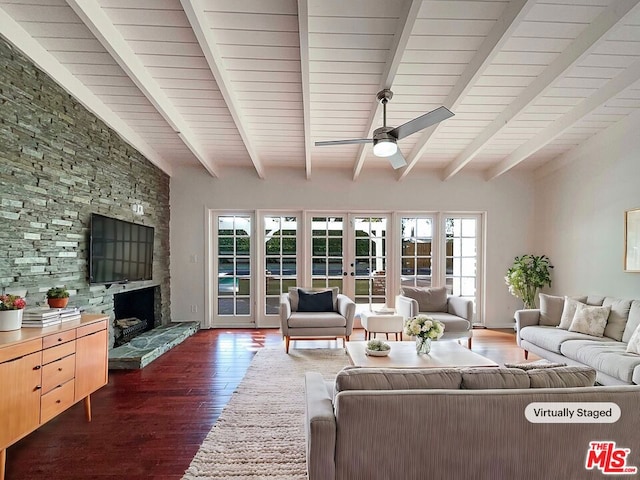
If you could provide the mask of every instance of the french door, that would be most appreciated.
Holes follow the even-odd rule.
[[[389,220],[389,215],[377,215],[346,214],[311,214],[308,224],[311,249],[311,286],[315,288],[326,287],[338,287],[340,291],[353,299],[358,306],[358,310],[376,308],[389,303],[387,283],[387,239]]]

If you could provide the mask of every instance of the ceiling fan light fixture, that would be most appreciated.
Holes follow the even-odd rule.
[[[375,156],[382,157],[389,157],[395,155],[398,149],[396,142],[392,139],[387,138],[383,138],[378,140],[374,139],[374,143],[373,150]]]

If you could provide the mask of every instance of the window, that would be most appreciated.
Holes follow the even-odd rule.
[[[274,216],[266,215],[263,220],[264,226],[265,297],[264,314],[269,315],[277,315],[279,311],[280,295],[288,291],[289,287],[295,287],[297,283],[297,247],[298,243],[297,234],[298,223],[296,216]]]

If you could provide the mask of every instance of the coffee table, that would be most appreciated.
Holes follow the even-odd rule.
[[[417,355],[414,342],[406,341],[388,342],[391,347],[389,355],[385,357],[367,356],[366,351],[366,341],[354,341],[346,342],[346,350],[353,366],[387,368],[431,368],[454,367],[499,367],[497,363],[474,352],[460,345],[456,342],[439,340],[432,342],[431,352],[426,355]]]

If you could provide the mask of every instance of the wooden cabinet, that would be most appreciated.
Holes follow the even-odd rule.
[[[107,324],[108,318],[102,315],[83,315],[81,320],[42,329],[24,328],[18,331],[0,332],[0,480],[4,480],[4,469],[6,458],[6,448],[79,401],[83,399],[87,420],[91,420],[90,394],[106,384],[108,379]]]

